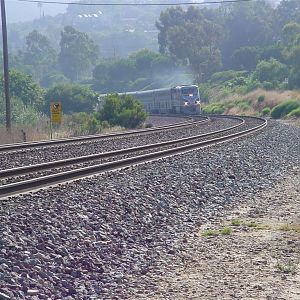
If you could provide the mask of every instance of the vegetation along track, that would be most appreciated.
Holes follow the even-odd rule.
[[[145,145],[138,147],[124,149],[116,151],[74,158],[67,160],[63,160],[2,171],[0,173],[1,186],[0,187],[0,195],[7,196],[11,194],[18,193],[52,184],[53,184],[99,173],[153,160],[174,154],[185,152],[197,148],[207,146],[233,139],[261,129],[266,126],[267,121],[263,119],[254,117],[245,117],[219,116],[215,118],[229,118],[241,121],[238,124],[224,129],[196,136],[183,138],[175,140],[153,144]]]

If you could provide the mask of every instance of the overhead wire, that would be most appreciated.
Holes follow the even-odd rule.
[[[36,0],[16,0],[14,1],[23,2],[33,3],[50,4],[69,5],[90,6],[173,6],[192,5],[196,5],[215,4],[234,3],[241,2],[245,2],[254,1],[252,0],[216,0],[212,1],[194,2],[189,2],[167,3],[96,3],[74,2],[66,2],[58,1]]]

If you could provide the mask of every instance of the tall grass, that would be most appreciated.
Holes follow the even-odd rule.
[[[37,128],[27,127],[12,127],[10,132],[8,132],[6,128],[3,126],[1,127],[0,128],[0,144],[4,144],[17,143],[28,141],[36,141],[41,140],[48,139],[49,136],[48,133]]]

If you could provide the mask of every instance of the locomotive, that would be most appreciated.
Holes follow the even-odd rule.
[[[201,114],[201,106],[199,89],[197,85],[181,85],[171,88],[166,88],[143,91],[130,92],[122,93],[118,93],[119,96],[130,95],[142,103],[146,111],[152,114]],[[99,97],[100,102],[98,108],[105,99],[108,94],[101,94]]]

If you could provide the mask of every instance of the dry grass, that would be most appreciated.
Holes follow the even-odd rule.
[[[281,102],[285,100],[287,100],[294,99],[292,100],[300,99],[300,91],[274,91],[276,90],[269,91],[261,89],[257,89],[257,90],[251,92],[245,95],[243,98],[247,100],[251,101],[252,105],[254,109],[259,111],[263,109],[264,107],[268,107],[272,108]],[[265,97],[264,101],[260,102],[258,102],[258,98],[262,95]]]
[[[237,114],[251,115],[255,115],[260,114],[264,107],[268,107],[271,109],[280,103],[286,100],[295,100],[300,99],[300,91],[296,90],[292,91],[288,90],[286,91],[282,91],[270,90],[270,91],[262,89],[258,89],[248,93],[244,95],[233,94],[223,99],[224,102],[232,102],[240,100],[250,101],[250,107],[246,109],[242,110],[237,106],[231,108],[225,111],[226,114],[239,115]],[[258,98],[261,96],[265,97],[263,101],[259,101]]]
[[[6,144],[24,142],[26,137],[26,141],[34,141],[47,139],[49,138],[46,132],[42,132],[36,128],[24,127],[23,128],[15,127],[12,128],[10,134],[4,127],[0,128],[0,144]]]
[[[284,231],[292,231],[298,233],[300,233],[300,225],[296,224],[285,224],[281,226],[280,225],[279,230]]]

